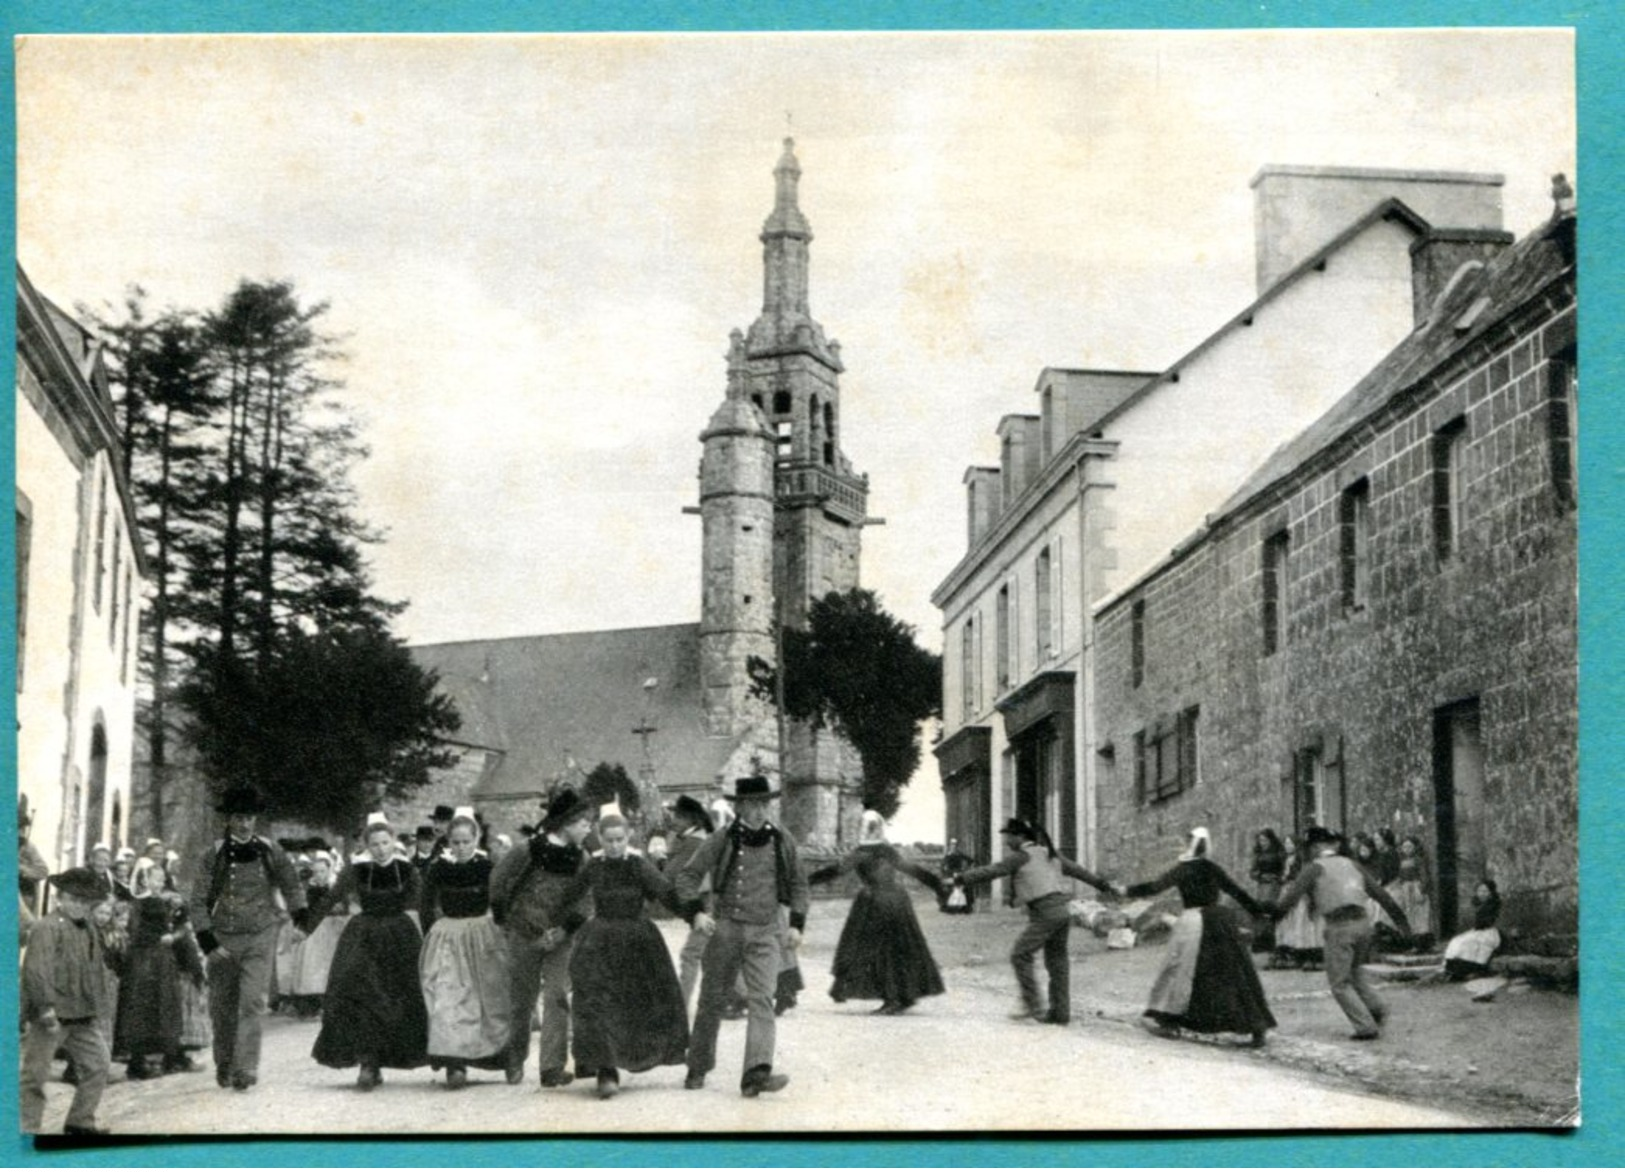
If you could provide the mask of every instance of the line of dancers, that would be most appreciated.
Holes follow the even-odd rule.
[[[1003,827],[1004,859],[978,868],[959,858],[946,879],[908,860],[886,841],[883,818],[866,811],[857,847],[805,876],[794,843],[768,816],[776,789],[758,775],[735,782],[729,819],[720,827],[694,798],[679,799],[665,869],[632,848],[629,825],[566,788],[550,801],[537,833],[496,862],[478,847],[483,829],[470,808],[452,813],[444,850],[423,867],[400,855],[395,828],[379,813],[366,820],[365,857],[350,863],[319,907],[280,846],[255,831],[259,794],[240,786],[223,795],[226,834],[209,850],[191,900],[191,923],[208,972],[216,1081],[241,1092],[258,1083],[260,1028],[284,915],[295,946],[317,931],[333,936],[314,1060],[328,1067],[356,1070],[360,1090],[378,1088],[386,1069],[433,1068],[452,1091],[468,1085],[470,1069],[501,1071],[509,1084],[522,1083],[539,999],[539,1085],[557,1089],[585,1077],[604,1100],[617,1095],[623,1075],[683,1065],[685,1089],[700,1090],[715,1066],[719,1024],[741,997],[748,1017],[740,1091],[748,1098],[781,1091],[790,1079],[774,1066],[777,1012],[807,918],[809,887],[851,875],[859,882],[831,965],[833,1000],[876,1000],[880,1015],[898,1015],[945,988],[903,879],[931,888],[946,911],[965,906],[975,886],[1002,876],[1028,918],[1009,955],[1022,1002],[1014,1017],[1063,1026],[1070,1020],[1069,879],[1119,897],[1140,898],[1175,888],[1184,904],[1142,1020],[1154,1032],[1238,1033],[1260,1046],[1275,1023],[1235,916],[1219,902],[1226,894],[1253,916],[1277,918],[1303,903],[1323,922],[1328,982],[1360,1039],[1376,1038],[1388,1014],[1360,970],[1371,953],[1373,903],[1409,934],[1404,911],[1368,873],[1338,853],[1338,835],[1316,827],[1307,836],[1315,856],[1273,901],[1255,900],[1210,859],[1209,832],[1198,827],[1170,870],[1134,885],[1108,880],[1060,855],[1041,826],[1014,818]],[[106,1080],[106,1033],[98,1052],[77,1024],[86,1005],[107,1012],[88,973],[106,960],[80,931],[107,879],[77,868],[49,881],[60,890],[58,915],[37,925],[25,965],[24,1129],[38,1129],[42,1064],[60,1043],[70,1050],[81,1077],[69,1128],[94,1130],[94,1102]],[[649,913],[661,906],[692,926],[675,962]],[[151,900],[154,939],[167,948],[175,900]],[[1033,968],[1041,953],[1049,981],[1041,990]],[[700,998],[691,1028],[688,1005],[697,979]],[[583,849],[596,824],[599,852]]]

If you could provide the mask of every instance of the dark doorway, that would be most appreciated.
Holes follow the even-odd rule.
[[[1434,721],[1434,772],[1438,909],[1441,935],[1447,937],[1458,931],[1462,923],[1461,910],[1469,906],[1474,888],[1487,872],[1487,854],[1483,804],[1484,782],[1484,757],[1478,699],[1472,698],[1436,709]]]

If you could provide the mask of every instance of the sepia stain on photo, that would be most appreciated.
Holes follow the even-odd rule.
[[[17,40],[17,666],[23,1131],[44,1135],[1134,1132],[1575,1127],[1579,1123],[1578,890],[1576,135],[1572,29],[509,36],[30,36]]]

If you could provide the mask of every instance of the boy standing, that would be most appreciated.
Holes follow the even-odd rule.
[[[110,896],[110,888],[89,868],[73,868],[48,879],[58,892],[56,911],[34,923],[22,969],[22,1010],[25,1027],[20,1085],[22,1130],[27,1134],[40,1132],[51,1062],[59,1046],[66,1050],[78,1078],[64,1128],[64,1135],[93,1136],[105,1133],[95,1125],[95,1113],[107,1082],[110,1054],[100,1023],[107,993],[105,952],[91,914],[93,907]]]

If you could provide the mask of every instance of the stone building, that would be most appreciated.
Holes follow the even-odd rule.
[[[1487,873],[1501,885],[1504,931],[1573,934],[1577,908],[1577,586],[1574,427],[1577,394],[1574,213],[1562,205],[1551,221],[1519,243],[1502,234],[1430,232],[1415,240],[1415,320],[1407,338],[1317,420],[1268,459],[1165,559],[1102,602],[1095,615],[1100,863],[1113,874],[1144,874],[1166,863],[1191,825],[1208,825],[1225,862],[1243,868],[1252,836],[1262,827],[1301,832],[1314,823],[1351,831],[1388,828],[1420,838],[1437,884],[1434,932],[1448,934],[1462,926],[1473,887]]]
[[[1410,333],[1416,265],[1411,246],[1439,225],[1473,238],[1501,229],[1500,175],[1268,165],[1253,179],[1258,290],[1254,299],[1186,354],[1158,373],[1048,368],[1037,379],[1038,412],[1008,415],[999,423],[1000,465],[967,470],[968,549],[932,595],[944,627],[944,722],[939,757],[948,812],[946,834],[983,859],[993,853],[992,830],[1013,814],[1038,818],[1063,848],[1092,866],[1100,863],[1100,736],[1095,724],[1093,607],[1144,572],[1214,510],[1277,447],[1302,431]]]
[[[93,334],[37,291],[20,267],[17,272],[16,495],[16,632],[17,768],[19,811],[32,815],[32,841],[54,870],[81,863],[97,840],[120,845],[128,834],[138,626],[145,567],[100,345]]]
[[[603,762],[620,764],[670,798],[685,792],[709,798],[740,774],[762,770],[783,777],[782,823],[803,843],[827,849],[854,838],[861,809],[861,765],[850,744],[829,732],[788,720],[781,730],[773,705],[755,693],[747,667],[751,656],[775,664],[778,625],[804,625],[812,599],[857,586],[868,485],[841,450],[841,352],[809,312],[809,248],[813,233],[797,202],[800,167],[788,138],[775,171],[775,202],[762,228],[764,287],[762,312],[746,332],[733,331],[727,352],[725,394],[702,432],[698,514],[703,529],[699,623],[413,647],[418,662],[434,669],[463,714],[465,792],[499,829],[534,821],[535,799],[552,784]],[[449,794],[459,785],[444,778],[437,791]]]

